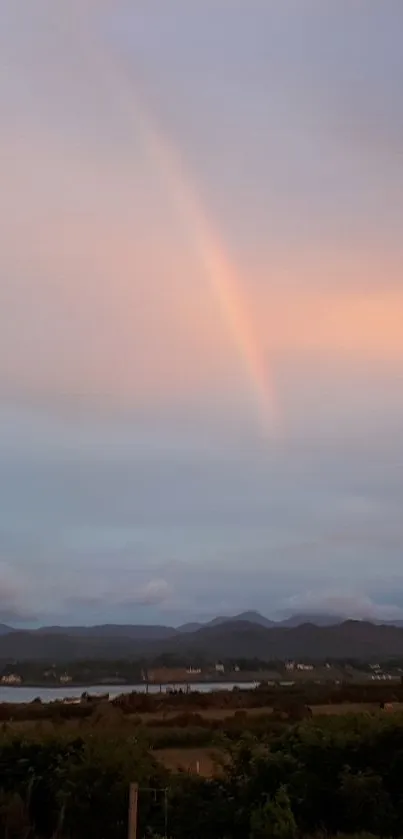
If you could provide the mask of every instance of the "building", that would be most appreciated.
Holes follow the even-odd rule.
[[[182,683],[186,684],[189,679],[188,673],[185,667],[181,668],[174,668],[162,667],[149,670],[148,673],[148,682],[150,683],[164,685],[171,684],[177,684]]]
[[[215,664],[215,669],[216,673],[221,673],[222,675],[225,671],[225,668],[223,663],[219,662]]]
[[[5,675],[4,674],[1,678],[1,684],[6,685],[12,686],[21,685],[23,680],[21,676],[17,674],[13,673]]]
[[[66,673],[65,673],[61,675],[59,680],[61,684],[67,684],[71,682],[72,681],[72,677]]]
[[[291,672],[296,670],[299,671],[310,672],[314,670],[313,665],[310,665],[293,661],[289,661],[291,662],[286,662],[285,667],[286,671]]]

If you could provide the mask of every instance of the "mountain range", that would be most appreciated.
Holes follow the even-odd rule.
[[[308,659],[313,660],[336,659],[359,659],[364,661],[403,657],[403,625],[378,624],[365,621],[345,620],[330,615],[294,616],[280,622],[272,621],[255,612],[246,612],[233,617],[218,617],[206,624],[189,623],[179,627],[107,624],[98,626],[44,627],[34,630],[22,631],[0,624],[0,661],[16,660],[71,661],[81,659],[145,658],[151,660],[164,654],[178,657],[190,663],[201,656],[207,660],[253,658],[264,660]]]
[[[325,626],[342,623],[345,618],[328,615],[308,615],[303,614],[293,615],[283,620],[278,621],[270,620],[256,611],[247,611],[234,616],[218,616],[207,622],[191,622],[175,627],[160,625],[126,624],[104,624],[89,626],[66,626],[58,625],[42,626],[36,629],[26,630],[33,634],[48,635],[63,635],[93,638],[123,638],[157,640],[171,638],[179,634],[190,634],[209,627],[216,627],[228,623],[246,622],[267,628],[280,627],[297,627],[305,623],[311,623],[318,626]],[[5,624],[0,624],[0,637],[22,631]]]

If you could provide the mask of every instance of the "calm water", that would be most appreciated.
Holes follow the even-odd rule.
[[[19,703],[29,703],[39,696],[43,702],[49,702],[66,697],[80,697],[85,690],[93,695],[109,693],[110,698],[126,693],[136,692],[145,694],[146,688],[144,684],[138,685],[126,685],[112,686],[104,685],[72,687],[65,686],[54,688],[16,687],[0,686],[0,702]],[[218,683],[214,682],[190,685],[190,689],[202,692],[210,692],[220,690],[231,690],[235,687],[242,689],[252,689],[256,683],[242,683],[228,682]],[[158,685],[149,685],[149,693],[159,693],[160,689]],[[163,692],[171,687],[167,685],[162,688]]]

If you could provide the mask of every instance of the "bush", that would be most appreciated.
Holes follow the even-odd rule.
[[[254,810],[251,816],[250,839],[296,839],[297,833],[297,827],[288,796],[285,787],[280,787],[278,791],[271,800],[268,796],[263,804]]]

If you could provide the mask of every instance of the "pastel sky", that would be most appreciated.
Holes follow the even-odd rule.
[[[402,0],[281,0],[4,0],[0,2],[0,620],[20,625],[107,622],[171,623],[256,608],[272,616],[294,611],[327,609],[351,616],[403,616],[403,123]]]

